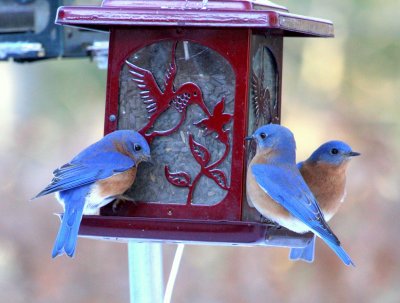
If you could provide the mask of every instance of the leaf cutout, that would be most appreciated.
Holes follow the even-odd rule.
[[[165,167],[165,175],[168,181],[172,184],[179,187],[189,187],[191,180],[190,175],[185,172],[181,172],[171,173],[167,165]]]
[[[229,139],[228,136],[228,131],[223,131],[218,134],[218,138],[222,143],[227,144],[228,144]]]
[[[229,188],[227,184],[227,178],[225,174],[222,170],[217,169],[213,169],[206,172],[207,176],[216,182],[218,186],[219,186],[223,189],[228,190]]]
[[[210,153],[206,147],[197,142],[193,139],[193,135],[189,134],[189,144],[192,154],[198,163],[203,167],[207,165],[211,158]]]

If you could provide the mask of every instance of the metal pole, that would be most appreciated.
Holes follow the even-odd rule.
[[[128,244],[129,272],[130,286],[130,303],[162,303],[164,294],[163,285],[163,275],[162,252],[162,244],[156,243],[139,243],[131,241]]]

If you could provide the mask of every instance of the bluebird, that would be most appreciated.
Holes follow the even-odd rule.
[[[346,172],[350,159],[355,156],[359,156],[360,153],[352,151],[352,148],[344,142],[340,141],[329,141],[320,146],[306,161],[298,163],[298,167],[304,179],[316,198],[323,213],[324,217],[327,222],[336,214],[345,197]],[[304,248],[291,248],[289,259],[293,260],[303,260],[309,262],[314,261],[315,235],[311,242]]]
[[[132,130],[118,130],[107,135],[97,142],[91,145],[82,151],[69,162],[54,171],[54,177],[47,187],[33,198],[37,198],[55,192],[58,200],[64,208],[64,213],[61,217],[62,222],[58,232],[52,253],[53,258],[64,253],[71,257],[74,256],[80,223],[83,214],[98,214],[99,208],[107,204],[124,193],[127,189],[131,187],[135,179],[137,168],[140,162],[150,159],[150,148],[143,136]]]
[[[321,210],[314,196],[302,177],[299,170],[296,165],[295,152],[296,147],[294,137],[290,130],[282,126],[274,124],[268,124],[257,129],[251,137],[245,138],[251,140],[255,140],[257,144],[256,154],[250,162],[247,174],[247,194],[252,203],[259,212],[265,217],[288,229],[298,233],[303,233],[311,231],[322,239],[339,257],[346,265],[354,265],[351,259],[341,246],[338,239],[328,225],[325,220]]]

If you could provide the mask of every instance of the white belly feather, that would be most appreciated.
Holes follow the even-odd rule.
[[[86,197],[83,212],[83,214],[88,215],[98,215],[99,213],[99,208],[111,202],[114,198],[115,197],[109,197],[101,196],[100,193],[99,189],[97,184],[93,184],[89,193]],[[58,191],[55,194],[56,198],[59,202],[63,208],[64,212],[65,210],[65,204],[63,200],[60,196]]]
[[[115,198],[111,197],[101,196],[100,193],[99,188],[97,184],[93,184],[89,193],[86,197],[85,202],[84,211],[83,209],[83,214],[88,215],[98,215],[99,213],[99,209],[112,201]]]

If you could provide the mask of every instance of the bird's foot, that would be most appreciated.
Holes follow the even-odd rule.
[[[280,229],[281,227],[280,225],[273,221],[261,215],[260,216],[260,222],[270,227],[275,230],[276,229]]]
[[[135,200],[131,197],[127,195],[120,195],[115,198],[118,200],[120,200],[132,202],[136,203],[136,200]]]
[[[128,196],[124,195],[120,195],[116,197],[115,201],[114,201],[112,206],[112,210],[114,214],[117,214],[121,208],[122,208],[125,203],[130,202],[136,203],[136,201],[132,198]]]
[[[282,229],[282,226],[274,222],[272,222],[270,226],[271,228],[269,229],[274,230],[278,230]]]

